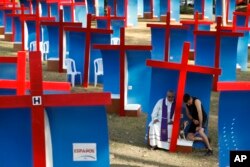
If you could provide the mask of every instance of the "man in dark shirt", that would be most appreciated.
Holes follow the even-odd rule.
[[[204,130],[207,125],[207,115],[199,99],[195,97],[191,97],[189,94],[185,94],[183,98],[183,100],[186,105],[186,112],[187,116],[191,121],[191,123],[188,131],[187,138],[188,140],[197,141],[203,141],[206,145],[208,149],[207,153],[204,155],[212,155],[213,153],[213,151],[211,147],[207,136]],[[200,137],[197,137],[196,134],[198,133]]]

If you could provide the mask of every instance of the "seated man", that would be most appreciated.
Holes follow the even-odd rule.
[[[192,121],[188,130],[187,139],[193,141],[203,141],[206,145],[208,149],[206,154],[204,155],[212,155],[213,153],[213,151],[211,147],[207,136],[204,131],[207,125],[207,115],[203,107],[201,102],[198,98],[194,97],[192,97],[188,94],[185,94],[183,98],[183,100],[186,105],[186,111],[187,117]],[[200,137],[198,137],[197,138],[196,133],[200,135]]]
[[[170,91],[167,91],[166,98],[163,98],[159,100],[158,101],[154,107],[153,111],[151,115],[152,119],[149,125],[149,144],[151,147],[151,149],[155,149],[156,147],[166,149],[170,148],[168,143],[171,136],[172,130],[172,125],[173,121],[172,121],[174,113],[175,106],[174,93],[172,90],[168,90]]]

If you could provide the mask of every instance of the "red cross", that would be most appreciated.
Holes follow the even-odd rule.
[[[53,17],[40,17],[39,15],[40,11],[39,9],[39,5],[37,5],[36,8],[36,14],[26,14],[20,15],[23,17],[20,17],[21,21],[23,21],[22,25],[23,23],[24,25],[24,21],[35,21],[36,23],[36,46],[37,46],[36,50],[39,51],[40,51],[40,27],[41,21],[55,21],[55,18]],[[24,27],[23,30],[22,42],[24,45]]]
[[[107,22],[106,30],[107,29],[111,29],[111,21],[114,20],[121,20],[125,22],[125,17],[111,16],[111,9],[109,5],[107,8],[107,15],[105,16],[95,16],[94,18],[97,20],[106,20]]]
[[[8,14],[8,16],[13,17],[18,17],[23,18],[25,16],[24,12],[25,10],[29,10],[29,8],[24,7],[23,3],[21,6],[22,7],[16,8],[15,9],[15,10],[19,10],[22,12],[20,13],[16,13]],[[12,41],[14,41],[14,39],[16,32],[16,28],[14,24],[13,23],[13,28],[12,28],[13,30]],[[24,22],[22,19],[21,23],[22,35],[24,34]],[[24,45],[24,38],[22,38],[22,50],[25,50]]]
[[[30,52],[30,71],[31,93],[30,95],[16,96],[0,96],[0,108],[24,108],[31,107],[32,131],[33,167],[46,167],[45,145],[44,126],[44,111],[45,107],[66,106],[85,106],[102,105],[111,104],[110,93],[95,93],[73,94],[43,94],[42,77],[42,70],[41,57],[40,52]]]
[[[59,29],[59,35],[58,33],[59,41],[59,67],[58,71],[61,72],[63,72],[63,33],[64,27],[68,26],[73,27],[80,27],[83,25],[80,23],[64,22],[63,21],[63,11],[64,10],[60,9],[59,14],[59,22],[53,22],[45,21],[47,22],[43,21],[42,20],[41,25],[52,26],[57,26]]]
[[[71,10],[71,22],[74,22],[75,18],[74,17],[75,6],[80,6],[84,5],[85,6],[86,5],[85,2],[75,2],[72,0],[62,0],[60,1],[59,2],[59,9],[61,5],[62,6],[70,6]]]
[[[85,28],[67,27],[64,28],[65,31],[83,32],[86,34],[85,45],[85,54],[84,52],[85,57],[84,66],[83,87],[87,87],[88,86],[89,70],[89,63],[90,55],[91,39],[91,35],[92,33],[107,34],[111,34],[113,32],[112,30],[98,29],[91,28],[91,18],[92,18],[91,14],[88,14],[87,17],[87,26]]]
[[[177,94],[176,101],[175,115],[174,119],[172,135],[170,146],[170,151],[172,152],[176,151],[176,145],[179,132],[179,127],[180,117],[182,109],[182,101],[185,89],[187,74],[189,72],[207,74],[215,75],[219,75],[221,72],[221,70],[217,68],[212,68],[203,66],[191,65],[188,64],[188,59],[190,43],[184,43],[184,45],[181,64],[168,62],[152,60],[147,60],[147,65],[155,68],[159,68],[175,70],[179,71],[179,76],[176,96]]]
[[[26,79],[25,66],[26,68],[25,64],[26,58],[25,60],[26,53],[24,52],[18,52],[18,56],[16,57],[0,57],[0,62],[3,63],[16,63],[17,65],[17,76],[16,80],[9,80],[3,79],[5,80],[0,79],[0,88],[15,88],[17,91],[17,95],[21,95],[25,94],[25,77]]]
[[[205,19],[200,20],[199,18],[199,14],[200,13],[196,12],[195,11],[194,20],[181,20],[180,23],[182,23],[184,25],[194,25],[194,31],[198,31],[199,24],[200,25],[209,25],[213,24],[213,21],[203,20]],[[196,49],[196,36],[194,33],[194,52]],[[194,53],[194,57],[195,59],[195,55]]]
[[[242,33],[232,32],[226,32],[222,31],[224,30],[221,25],[222,21],[222,19],[221,17],[217,17],[217,20],[216,31],[194,31],[195,35],[206,35],[215,36],[215,68],[219,68],[220,64],[220,49],[221,38],[226,36],[231,37],[239,37],[244,35]],[[217,84],[219,75],[215,75],[214,78],[214,86],[213,86],[216,91]]]
[[[16,80],[0,79],[0,88],[15,89],[17,90],[17,95],[23,95],[25,94],[25,90],[30,89],[30,81],[26,81],[25,78],[26,80],[26,52],[22,51],[19,51],[17,57],[9,57],[3,56],[5,57],[0,57],[0,63],[15,63],[17,64],[17,68],[16,73],[17,78]],[[67,82],[53,82],[43,81],[43,89],[46,90],[60,90],[69,91],[70,89],[70,84]]]
[[[14,2],[8,1],[6,2],[5,0],[1,6],[0,5],[0,10],[6,10],[11,11],[9,10],[13,11],[10,13],[15,13],[17,9],[18,11],[19,9],[17,6],[16,8],[17,2],[13,1]],[[4,16],[3,21],[5,26],[6,26],[5,23],[6,24],[5,20],[6,18],[5,17],[7,16]],[[12,24],[11,22],[12,26],[12,31],[14,28],[13,19],[12,21],[11,19]],[[12,39],[10,40],[14,41],[13,40],[14,35],[13,37],[14,32],[12,32],[13,34],[12,35]]]
[[[166,23],[164,24],[147,24],[147,27],[156,28],[165,28],[165,55],[164,60],[167,61],[168,61],[169,56],[170,44],[170,33],[171,29],[186,29],[188,28],[182,25],[171,25],[170,22],[170,12],[167,12],[166,21]]]
[[[250,11],[250,4],[248,5],[247,6],[247,11],[245,12],[234,12],[234,16],[238,16],[236,15],[241,16],[245,16],[246,17],[245,22],[245,27],[249,27],[248,23],[249,25],[248,21],[249,23]],[[236,27],[237,20],[237,17],[234,17],[234,20],[233,20]]]
[[[150,46],[130,45],[125,45],[125,29],[123,28],[121,28],[120,37],[120,45],[94,45],[94,48],[104,50],[119,50],[120,62],[120,113],[119,111],[120,116],[124,116],[126,115],[125,110],[125,106],[124,102],[125,98],[124,91],[125,93],[125,59],[126,51],[129,50],[150,50],[153,48]]]

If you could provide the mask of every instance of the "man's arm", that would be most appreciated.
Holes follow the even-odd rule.
[[[190,113],[188,108],[186,107],[188,106],[185,106],[186,112],[187,117],[191,120],[193,120],[193,119]]]
[[[195,99],[195,105],[197,109],[199,122],[199,127],[203,128],[202,127],[203,119],[203,115],[201,106],[201,102],[198,98],[196,101]]]

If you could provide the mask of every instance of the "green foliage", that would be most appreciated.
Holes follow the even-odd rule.
[[[194,8],[190,6],[187,6],[183,5],[185,6],[180,6],[180,13],[183,14],[193,14],[194,12]]]

